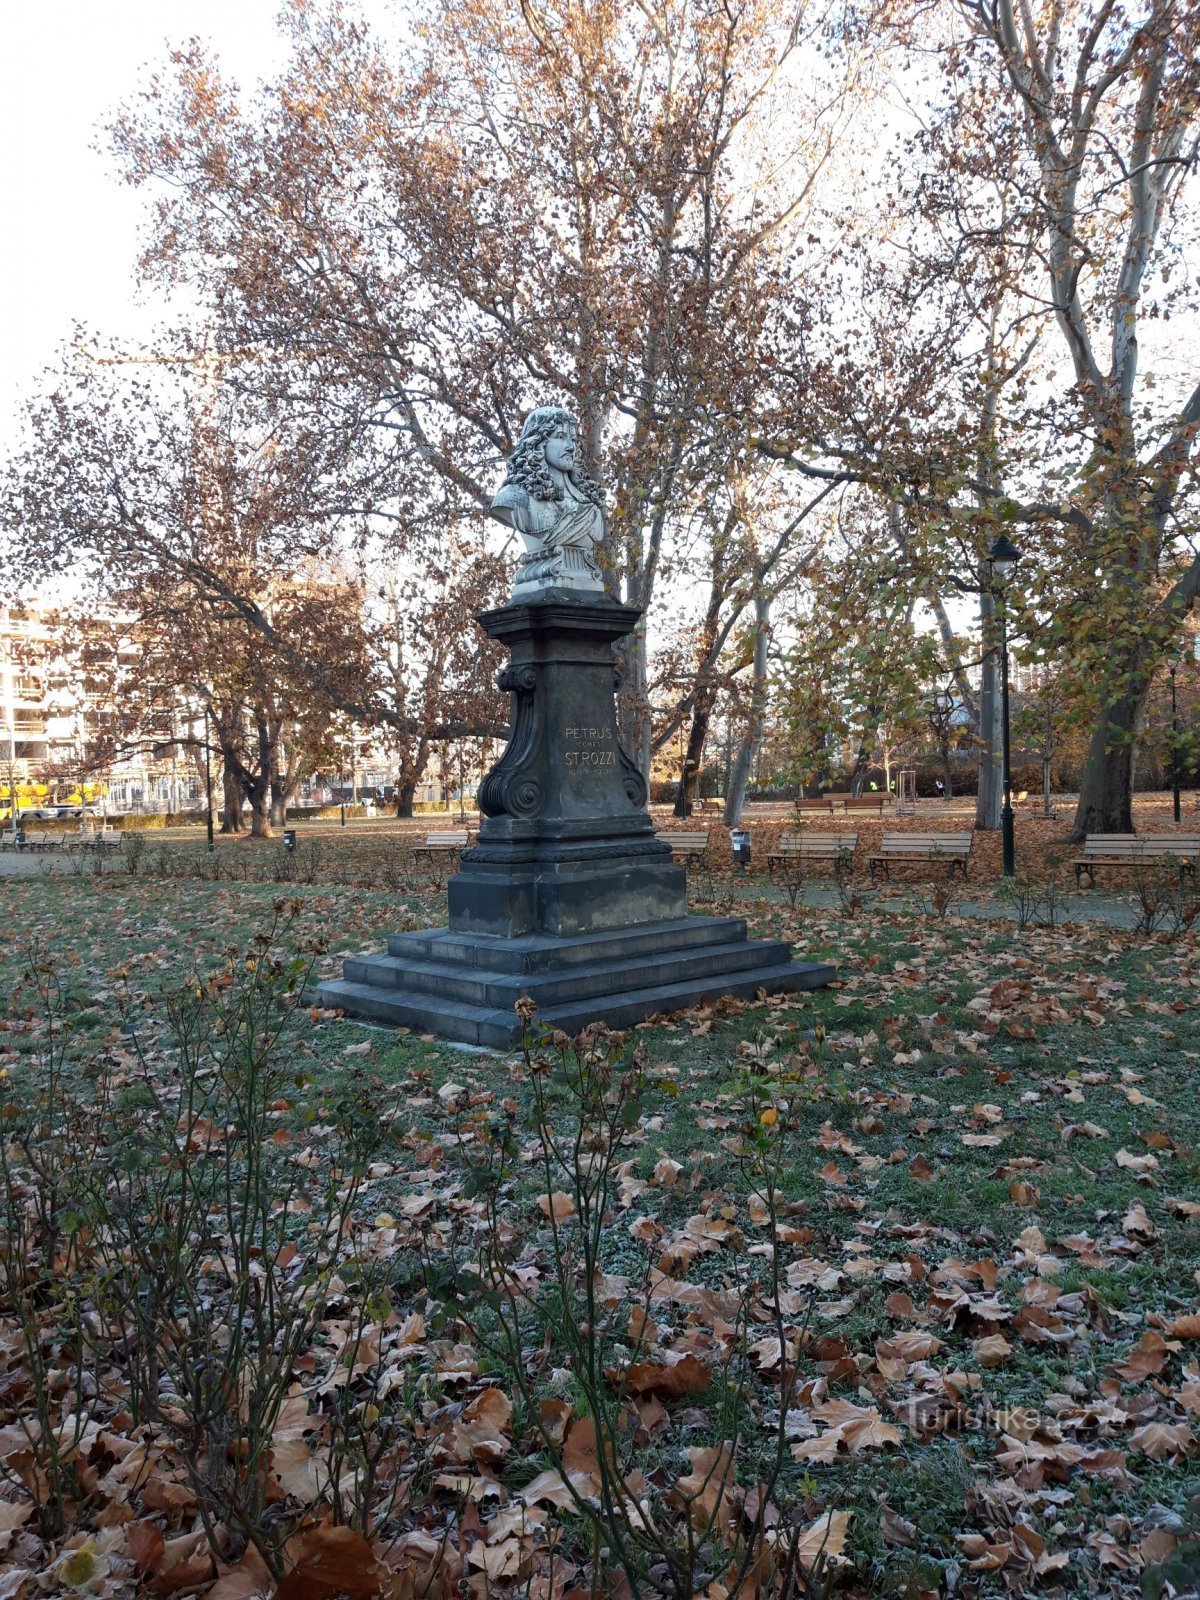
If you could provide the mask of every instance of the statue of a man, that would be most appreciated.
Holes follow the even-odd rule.
[[[548,588],[604,593],[604,580],[594,552],[604,538],[603,491],[586,473],[580,461],[576,419],[565,409],[549,406],[536,408],[526,419],[516,448],[507,463],[506,479],[492,502],[492,514],[522,535],[526,551],[520,559],[511,598],[515,602],[533,599]]]

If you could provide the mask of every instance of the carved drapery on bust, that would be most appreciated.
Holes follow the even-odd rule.
[[[593,595],[605,593],[605,585],[595,554],[604,537],[603,496],[599,485],[587,475],[580,461],[577,423],[564,408],[548,406],[535,409],[526,419],[518,444],[508,462],[505,481],[492,502],[492,514],[521,534],[526,549],[519,562],[511,598],[514,603],[533,600],[548,590],[575,590]]]

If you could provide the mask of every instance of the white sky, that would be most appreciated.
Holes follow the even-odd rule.
[[[103,333],[137,336],[154,322],[154,306],[139,300],[133,276],[144,197],[118,183],[109,157],[91,148],[112,112],[136,91],[149,63],[163,63],[169,46],[197,35],[215,46],[228,73],[245,84],[266,73],[283,54],[273,24],[277,0],[20,0],[6,9],[4,49],[0,51],[0,211],[2,315],[0,319],[0,454],[14,435],[22,392],[28,394],[78,320]]]

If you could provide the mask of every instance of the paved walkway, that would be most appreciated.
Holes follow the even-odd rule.
[[[23,851],[17,852],[7,850],[0,853],[0,877],[33,877],[53,874],[74,873],[81,876],[81,865],[85,874],[93,870],[92,860],[85,858],[83,862],[64,853]],[[106,870],[111,871],[111,861]]]

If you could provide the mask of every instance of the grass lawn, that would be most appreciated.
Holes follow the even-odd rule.
[[[219,1600],[274,1588],[271,1566],[317,1574],[303,1593],[488,1593],[550,1596],[673,1592],[653,1539],[622,1575],[618,1542],[591,1531],[563,1484],[578,1470],[585,1498],[594,1492],[606,1418],[646,1524],[674,1551],[694,1532],[696,1593],[784,1593],[776,1559],[791,1541],[793,1593],[1140,1595],[1145,1571],[1188,1556],[1200,1395],[1200,944],[1194,931],[1153,939],[1094,924],[1022,932],[897,894],[866,895],[852,913],[764,898],[756,881],[717,881],[718,905],[840,967],[836,986],[784,1001],[696,1010],[635,1029],[600,1098],[611,1107],[635,1049],[637,1094],[616,1148],[600,1226],[595,1335],[609,1377],[582,1379],[579,1196],[541,1165],[529,1061],[462,1051],[298,1008],[273,1057],[284,1088],[268,1105],[279,1175],[343,1161],[338,1108],[355,1096],[377,1123],[346,1239],[348,1264],[286,1374],[274,1456],[260,1457],[263,1543],[229,1521],[205,1528],[205,1488],[186,1458],[183,1395],[150,1424],[120,1388],[120,1360],[106,1347],[110,1389],[83,1395],[71,1386],[77,1356],[56,1301],[38,1354],[63,1427],[87,1403],[77,1473],[56,1522],[42,1514],[49,1467],[30,1436],[33,1360],[11,1300],[0,1312],[0,1548],[32,1592],[45,1570],[94,1593],[216,1591]],[[162,991],[239,995],[274,902],[290,900],[283,941],[332,975],[342,954],[440,919],[441,889],[417,878],[390,890],[108,874],[2,880],[0,1060],[14,1126],[28,1111],[52,1032],[82,1096],[103,1079],[159,1114],[180,1108],[180,1033]],[[495,1299],[462,1266],[488,1258],[520,1285],[522,1380],[505,1364]],[[201,1068],[212,1143],[192,1152],[240,1173],[246,1150],[219,1116],[222,1069]],[[356,1404],[359,1452],[334,1490],[314,1467]],[[53,1030],[25,972],[31,949],[62,988]],[[34,1191],[18,1150],[9,1157],[9,1221]],[[361,1454],[373,1428],[389,1447],[374,1481]],[[756,1527],[769,1555],[747,1569],[739,1540]],[[150,1429],[154,1470],[121,1474]],[[312,1196],[293,1210],[296,1239],[314,1239]],[[560,1087],[552,1127],[568,1138],[573,1111]],[[210,1478],[215,1445],[192,1441]],[[334,1502],[350,1530],[321,1521]],[[583,1179],[600,1157],[584,1140]],[[205,1241],[205,1273],[224,1245]]]

